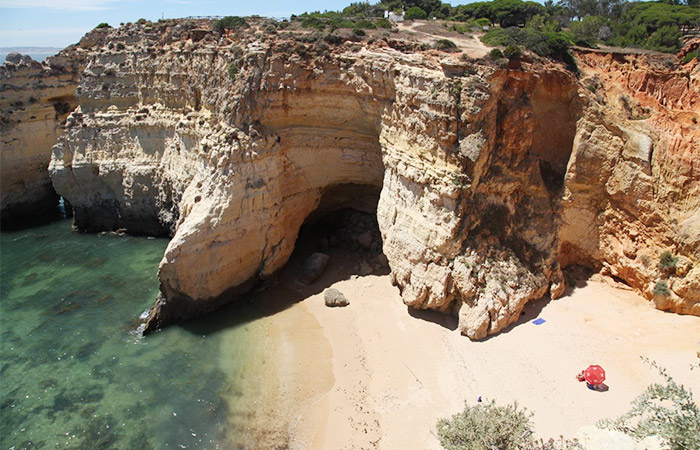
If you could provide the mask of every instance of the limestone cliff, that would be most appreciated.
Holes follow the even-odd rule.
[[[17,224],[41,217],[58,215],[58,196],[54,190],[48,172],[48,167],[51,157],[51,149],[63,131],[66,117],[78,104],[75,93],[88,50],[106,34],[108,30],[96,30],[83,38],[79,44],[69,47],[42,63],[33,60],[29,57],[16,54],[8,55],[8,59],[0,68],[0,108],[2,112],[0,124],[0,211],[3,226]]]
[[[612,240],[622,241],[635,229],[649,237],[648,251],[667,247],[688,260],[697,260],[697,221],[687,223],[689,238],[674,229],[673,222],[692,218],[693,204],[675,185],[697,193],[697,147],[667,139],[650,120],[647,128],[630,126],[617,107],[600,104],[576,76],[559,66],[537,60],[513,70],[484,60],[458,60],[438,51],[423,51],[389,36],[377,40],[341,43],[300,33],[266,37],[253,31],[238,35],[209,32],[210,24],[203,21],[166,22],[128,26],[110,32],[103,44],[92,51],[76,94],[79,105],[66,122],[66,134],[55,147],[49,171],[57,192],[70,200],[75,210],[75,226],[87,230],[126,228],[136,233],[173,234],[159,269],[162,293],[151,312],[147,331],[209,311],[276,273],[289,259],[302,223],[321,205],[325,212],[355,199],[357,192],[378,192],[377,217],[392,275],[407,305],[459,314],[460,332],[477,339],[499,331],[516,320],[525,304],[550,292],[557,298],[565,289],[561,267],[575,263],[604,268],[642,290],[656,277],[654,254],[645,268],[630,272]],[[697,273],[677,271],[671,282],[671,308],[697,314]],[[636,181],[649,173],[635,158],[648,141],[655,147],[652,167],[667,167],[667,176],[650,177],[648,189]],[[655,219],[657,228],[647,226],[644,214],[627,212],[636,201],[652,212],[668,202],[667,212]],[[659,187],[673,173],[671,167],[687,169],[686,180]],[[692,121],[694,102],[678,106]],[[669,73],[669,80],[677,80],[681,73]]]

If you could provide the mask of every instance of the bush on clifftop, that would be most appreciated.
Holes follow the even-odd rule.
[[[405,20],[423,20],[427,18],[427,13],[422,9],[416,6],[413,6],[407,10],[404,16]]]
[[[213,23],[213,28],[216,30],[222,32],[226,30],[234,30],[248,28],[249,26],[248,22],[244,18],[237,16],[227,16]]]

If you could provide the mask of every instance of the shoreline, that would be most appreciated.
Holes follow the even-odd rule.
[[[269,317],[267,341],[275,363],[278,396],[265,394],[278,424],[288,427],[288,449],[355,448],[440,448],[435,429],[436,421],[462,410],[465,401],[475,405],[478,397],[504,404],[515,402],[532,413],[537,438],[575,437],[578,430],[601,419],[617,417],[630,409],[631,403],[650,384],[662,378],[639,358],[643,356],[660,364],[679,382],[699,394],[700,381],[689,365],[699,361],[696,353],[700,348],[700,317],[662,313],[625,286],[597,274],[579,283],[560,300],[541,300],[528,305],[520,322],[499,334],[476,343],[456,332],[456,318],[435,312],[410,310],[403,304],[388,275],[352,276],[353,270],[361,260],[360,255],[336,251],[325,275],[310,286],[298,286],[290,269],[280,277],[277,284],[260,295],[261,300],[280,299],[292,293],[296,300]],[[589,364],[600,364],[607,370],[608,393],[590,391],[574,377]],[[329,308],[324,305],[323,288],[332,286],[345,294],[351,304],[343,308]],[[536,318],[546,319],[540,326],[531,322]]]

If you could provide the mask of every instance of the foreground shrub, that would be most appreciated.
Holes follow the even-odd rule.
[[[110,28],[110,25],[107,23],[100,23],[94,28],[99,29],[106,28]]]
[[[667,372],[664,368],[658,366],[654,361],[645,361],[657,370],[666,383],[655,383],[647,387],[646,391],[633,401],[631,410],[616,420],[605,420],[598,423],[599,427],[621,431],[640,440],[656,434],[666,440],[673,450],[692,449],[700,449],[700,408],[693,398],[692,392],[676,382]]]
[[[530,444],[532,429],[531,415],[525,410],[519,410],[517,403],[504,406],[497,406],[494,401],[470,407],[466,404],[464,410],[448,419],[442,419],[438,421],[437,426],[438,437],[442,446],[448,450],[477,450],[500,449],[515,449]]]

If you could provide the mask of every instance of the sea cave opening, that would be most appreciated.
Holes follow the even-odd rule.
[[[344,183],[326,187],[323,191],[319,204],[315,210],[308,215],[298,234],[293,253],[288,264],[292,266],[298,282],[322,289],[337,281],[354,276],[380,275],[389,273],[387,262],[382,250],[382,239],[377,220],[377,206],[381,187],[367,184]],[[309,258],[315,254],[327,255],[325,267],[319,273],[307,274]]]

